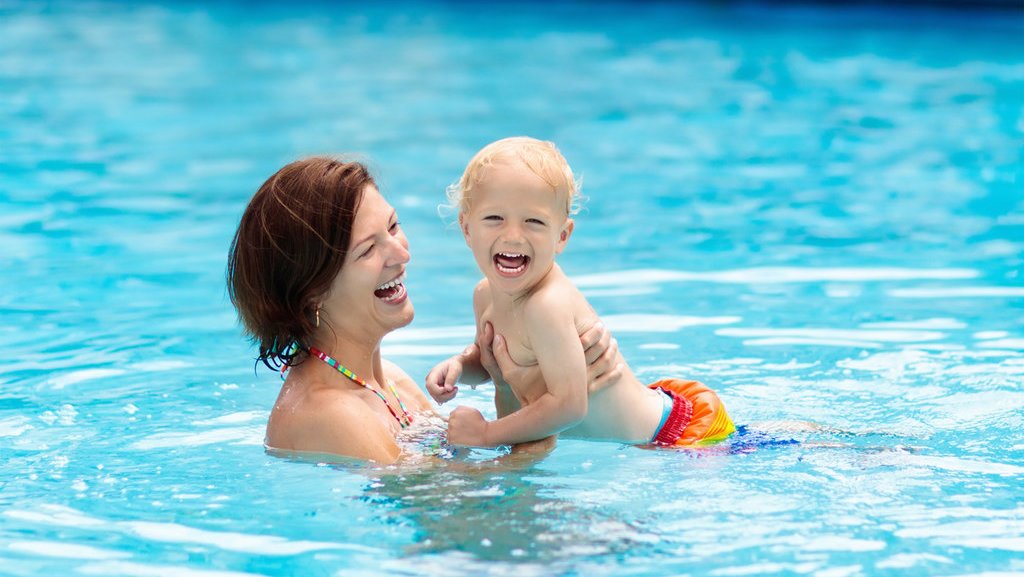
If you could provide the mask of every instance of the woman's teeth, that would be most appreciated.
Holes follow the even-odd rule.
[[[381,285],[375,290],[383,290],[391,288],[404,283],[405,277],[404,273],[397,278],[387,283]]]
[[[406,291],[404,285],[405,275],[403,274],[397,278],[381,285],[374,291],[375,296],[387,302],[391,302],[399,300],[404,297]]]

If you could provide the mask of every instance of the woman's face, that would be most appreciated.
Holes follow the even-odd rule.
[[[414,312],[404,284],[406,265],[410,259],[407,240],[398,222],[396,212],[374,186],[368,186],[365,190],[354,220],[350,244],[342,270],[335,279],[320,312],[335,330],[362,337],[369,336],[378,339],[392,330],[407,325],[412,321]]]

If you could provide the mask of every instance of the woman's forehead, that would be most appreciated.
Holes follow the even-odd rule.
[[[368,185],[365,190],[357,210],[353,227],[353,236],[357,236],[360,231],[369,229],[379,225],[381,220],[385,220],[389,219],[394,209],[373,185]]]

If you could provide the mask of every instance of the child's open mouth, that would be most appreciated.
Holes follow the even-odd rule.
[[[398,304],[405,300],[407,293],[404,284],[405,276],[404,273],[397,278],[378,287],[374,292],[375,296],[388,304]]]
[[[530,257],[517,253],[496,253],[493,258],[496,268],[501,275],[512,277],[522,274],[526,269],[530,261]]]

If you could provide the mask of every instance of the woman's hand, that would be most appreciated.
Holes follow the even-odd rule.
[[[616,383],[622,375],[623,367],[618,361],[618,352],[617,343],[603,323],[598,322],[581,334],[580,338],[584,351],[587,364],[588,393],[593,393]],[[492,377],[496,387],[507,386],[511,383],[522,384],[532,382],[542,377],[538,365],[525,366],[517,364],[511,357],[508,351],[506,342],[501,335],[495,335],[491,323],[485,323],[480,340],[475,346],[479,346],[480,362]]]
[[[527,383],[542,377],[538,365],[525,366],[517,364],[511,357],[507,349],[507,345],[501,335],[495,335],[491,323],[487,322],[484,326],[478,342],[473,345],[479,347],[480,360],[481,364],[491,377],[495,387],[508,387],[510,382],[519,383]]]
[[[616,383],[621,377],[624,369],[623,364],[618,362],[619,352],[616,341],[602,322],[598,321],[579,336],[583,346],[587,365],[587,373],[588,393],[593,393]]]

